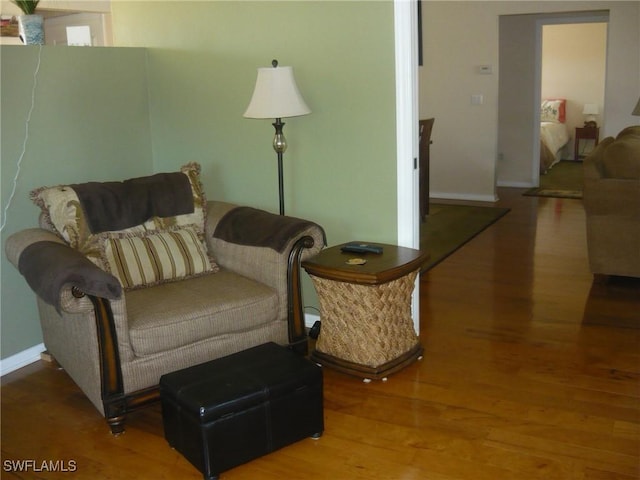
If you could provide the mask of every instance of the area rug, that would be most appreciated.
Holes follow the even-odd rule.
[[[574,190],[549,189],[541,188],[531,188],[522,194],[526,196],[551,197],[558,198],[583,199],[583,195],[582,191]]]
[[[421,250],[429,252],[430,258],[421,271],[426,271],[432,268],[509,212],[508,208],[487,207],[431,203],[429,207],[429,214],[421,226],[420,239]]]
[[[583,166],[582,162],[568,161],[561,161],[556,164],[546,173],[540,176],[538,188],[532,188],[524,192],[523,195],[530,196],[582,199],[583,170]]]

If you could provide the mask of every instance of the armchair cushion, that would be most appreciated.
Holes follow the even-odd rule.
[[[111,234],[107,236],[103,260],[107,270],[119,279],[125,289],[153,286],[162,283],[191,277],[213,272],[218,270],[217,265],[210,260],[205,245],[192,226],[172,229],[165,231],[148,231],[137,233]]]
[[[229,338],[237,334],[239,338],[249,336],[251,332],[274,323],[278,306],[277,292],[268,286],[223,269],[218,273],[160,285],[151,288],[134,290],[126,292],[129,328],[128,334],[135,357],[144,357],[192,345],[209,338]]]

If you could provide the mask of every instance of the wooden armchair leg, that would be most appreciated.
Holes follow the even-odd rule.
[[[120,416],[107,418],[107,422],[111,431],[112,435],[117,436],[121,435],[125,430],[125,421],[126,415],[122,415]]]

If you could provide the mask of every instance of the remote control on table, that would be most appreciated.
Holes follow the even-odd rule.
[[[381,254],[383,251],[383,247],[381,246],[363,243],[355,242],[350,242],[341,247],[341,251],[351,253],[370,253]]]

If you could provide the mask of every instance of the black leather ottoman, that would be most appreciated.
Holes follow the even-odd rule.
[[[324,432],[322,368],[288,349],[273,343],[267,343],[241,352],[162,376],[160,380],[160,389],[165,437],[169,444],[183,455],[210,480],[216,479],[219,473],[307,437],[317,438]]]

